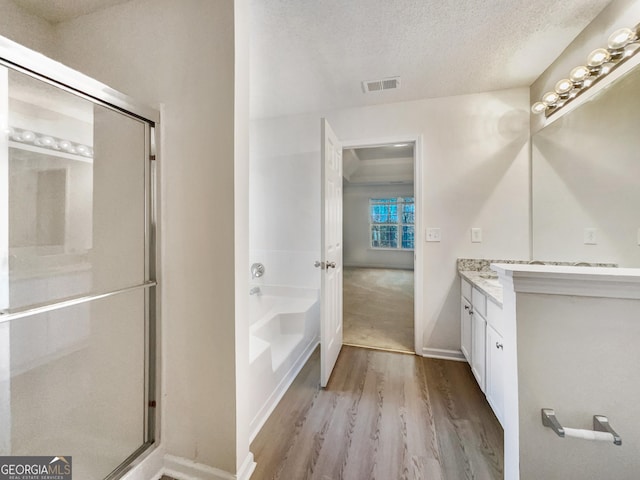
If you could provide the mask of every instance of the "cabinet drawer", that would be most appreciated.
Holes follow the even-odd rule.
[[[479,313],[481,315],[486,318],[487,312],[487,302],[486,297],[481,291],[474,287],[472,290],[472,304],[475,312]]]
[[[461,293],[464,298],[466,298],[470,303],[472,299],[472,297],[471,293],[472,289],[471,284],[466,280],[465,279],[461,279]]]
[[[503,319],[502,308],[496,304],[492,301],[487,299],[487,317],[486,317],[488,324],[492,326],[499,334],[503,335]]]

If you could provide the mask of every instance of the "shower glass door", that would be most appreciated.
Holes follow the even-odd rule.
[[[152,198],[150,194],[153,175],[149,149],[154,124],[17,70],[0,65],[0,456],[63,456],[72,458],[73,478],[90,480],[118,476],[122,466],[153,441],[153,415],[149,415],[153,373],[153,306],[155,299]]]

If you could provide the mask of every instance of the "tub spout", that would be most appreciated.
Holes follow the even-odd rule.
[[[258,295],[258,296],[262,294],[261,290],[259,286],[255,286],[251,288],[249,294],[252,295]]]

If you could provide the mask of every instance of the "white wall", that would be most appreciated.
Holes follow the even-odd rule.
[[[303,159],[308,165],[309,175],[304,179],[307,193],[303,200],[309,208],[294,217],[299,233],[295,243],[319,253],[320,221],[319,195],[320,117],[326,116],[339,137],[353,145],[363,140],[422,134],[424,142],[424,164],[421,172],[424,189],[423,205],[417,207],[424,226],[442,228],[442,242],[424,244],[424,263],[416,267],[423,269],[425,277],[424,340],[425,347],[460,351],[459,312],[459,286],[455,261],[457,257],[473,257],[527,259],[529,255],[529,90],[522,88],[504,91],[349,109],[288,117],[253,120],[251,158],[266,159],[274,157]],[[471,244],[470,227],[483,227],[483,243]],[[417,232],[416,241],[424,241],[424,232]]]
[[[348,185],[343,188],[343,262],[345,266],[393,268],[409,269],[414,270],[414,250],[409,251],[397,250],[378,250],[370,248],[369,198],[384,198],[400,196],[414,196],[413,185]]]
[[[251,472],[255,467],[253,456],[249,451],[250,443],[250,402],[249,329],[250,319],[247,299],[249,287],[249,76],[250,69],[249,60],[249,0],[234,0],[234,21],[235,63],[234,80],[235,84],[234,105],[234,226],[235,260],[235,339],[236,437],[236,471],[240,479],[248,479]]]
[[[55,56],[65,63],[143,102],[162,106],[160,178],[161,182],[161,278],[164,390],[163,443],[168,453],[234,473],[248,451],[248,433],[237,426],[244,421],[236,407],[238,369],[246,367],[236,362],[236,348],[240,355],[248,336],[235,335],[235,265],[246,263],[241,254],[236,258],[235,229],[243,214],[234,211],[234,198],[246,197],[242,180],[242,145],[234,139],[235,60],[234,47],[234,2],[198,0],[134,0],[58,25],[56,31],[59,50]],[[239,164],[237,184],[234,172],[236,159]]]

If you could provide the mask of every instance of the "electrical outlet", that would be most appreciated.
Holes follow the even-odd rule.
[[[441,240],[441,229],[439,228],[427,228],[426,230],[426,234],[425,236],[426,242],[440,242]]]
[[[473,227],[475,228],[471,228],[471,242],[474,243],[481,243],[482,241],[482,229],[478,227]]]
[[[584,231],[584,244],[587,245],[596,245],[597,243],[597,229],[595,228],[585,228]]]

